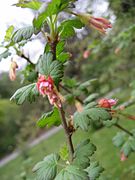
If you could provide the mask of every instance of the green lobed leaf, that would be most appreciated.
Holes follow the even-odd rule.
[[[124,143],[126,139],[125,140],[125,135],[127,135],[123,132],[118,132],[114,138],[113,136],[112,142],[113,140],[113,144],[117,147],[121,147]]]
[[[60,173],[56,176],[55,180],[89,180],[87,172],[80,168],[74,165],[70,165],[68,166],[64,169],[60,171]]]
[[[90,156],[94,155],[93,154],[96,150],[96,149],[95,145],[91,143],[89,139],[88,139],[86,140],[85,140],[79,144],[75,150],[74,154],[74,158],[73,163],[74,164],[80,167],[81,168],[85,169],[86,168],[90,165]]]
[[[129,141],[130,143],[131,148],[134,153],[135,149],[135,137],[130,137]]]
[[[127,157],[129,156],[131,152],[135,152],[135,138],[134,136],[130,137],[132,136],[127,137],[129,136],[126,137],[126,133],[122,132],[118,132],[117,134],[113,139],[113,144],[117,147],[121,147],[121,152],[125,154],[124,155]]]
[[[14,30],[14,26],[12,25],[10,26],[9,27],[6,31],[5,38],[4,36],[4,41],[10,42],[8,41],[10,41]]]
[[[64,144],[60,149],[59,154],[61,158],[61,159],[65,161],[66,159],[67,161],[69,157],[69,153],[68,148],[66,144]]]
[[[37,18],[36,17],[33,21],[34,28],[35,27],[38,29],[40,29],[48,16],[53,16],[51,15],[57,14],[61,11],[63,10],[68,6],[69,0],[53,0],[49,3],[48,4],[48,5],[43,12],[40,13]]]
[[[63,76],[63,64],[60,62],[56,60],[53,61],[52,58],[52,54],[50,53],[46,54],[45,54],[41,56],[40,56],[39,60],[37,64],[37,71],[41,74],[47,76],[51,76],[55,82],[56,84],[60,81]]]
[[[40,180],[54,180],[55,177],[57,173],[57,162],[59,161],[60,157],[58,154],[51,154],[47,156],[46,156],[43,161],[39,162],[34,166],[33,171],[34,173],[35,171],[37,175],[37,179]]]
[[[94,93],[90,95],[84,100],[85,105],[86,104],[98,98],[99,96],[99,94],[98,93]]]
[[[131,145],[129,141],[126,141],[122,147],[121,149],[121,153],[122,151],[126,157],[128,157],[132,151],[132,149]]]
[[[30,39],[33,34],[34,34],[34,30],[33,26],[30,26],[26,27],[19,29],[14,33],[12,37],[12,41],[16,43],[21,42],[19,41]]]
[[[54,108],[51,112],[46,113],[45,112],[39,120],[38,119],[37,125],[42,128],[46,126],[50,127],[54,125],[57,126],[59,126],[61,124],[61,120],[58,109],[55,107]]]
[[[100,120],[105,121],[111,119],[111,117],[110,113],[106,110],[102,108],[93,108],[89,109],[85,109],[81,112],[77,112],[75,113],[73,118],[74,122],[75,128],[80,127],[82,130],[87,131],[92,121],[102,121]]]
[[[103,125],[107,127],[108,128],[109,128],[115,125],[116,124],[118,120],[117,119],[113,119],[111,120],[103,121]]]
[[[38,10],[41,6],[42,3],[40,1],[36,0],[33,0],[29,1],[25,1],[22,3],[18,3],[14,4],[15,6],[23,8],[29,8],[34,10]]]
[[[28,85],[18,89],[10,99],[10,100],[14,100],[16,103],[16,104],[20,105],[23,104],[27,99],[30,103],[31,102],[35,101],[35,98],[38,94],[37,87],[36,89],[36,84],[34,83],[29,85]]]
[[[70,55],[71,57],[70,53],[66,52],[68,53],[62,52],[64,53],[59,54],[57,57],[58,60],[63,63],[70,59]]]
[[[50,52],[51,52],[51,48],[49,43],[47,42],[44,49],[44,53],[46,53],[46,54]]]
[[[89,109],[97,106],[98,103],[94,101],[92,102],[91,102],[84,106],[84,109]]]
[[[65,41],[63,40],[61,41],[59,41],[56,47],[56,56],[58,56],[64,51],[65,45]]]
[[[73,94],[66,94],[64,97],[66,102],[68,102],[70,104],[74,103],[74,99],[75,101]]]
[[[0,54],[0,61],[4,58],[5,59],[12,54],[7,50],[4,51],[4,52]]]
[[[87,169],[88,175],[89,173],[89,178],[92,180],[96,180],[104,170],[104,168],[100,166],[98,162],[92,162],[88,168]]]
[[[23,75],[25,80],[26,80],[32,83],[36,81],[34,80],[37,80],[38,75],[36,71],[35,70],[35,65],[31,64],[28,64],[22,72]]]
[[[71,20],[67,20],[63,22],[62,22],[58,29],[58,30],[60,34],[61,38],[67,38],[75,35],[75,31],[74,28],[79,29],[80,29],[84,26],[82,22],[78,19],[69,19]]]
[[[73,88],[77,87],[78,83],[75,78],[67,78],[67,77],[63,79],[63,83],[65,87],[66,86],[70,88]]]
[[[97,83],[97,79],[91,79],[87,81],[86,80],[83,84],[82,82],[78,88],[81,90],[82,90],[96,83]]]

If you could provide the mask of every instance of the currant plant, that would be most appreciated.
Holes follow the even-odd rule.
[[[75,0],[54,0],[44,3],[37,0],[32,0],[30,1],[21,1],[15,5],[19,7],[32,9],[36,13],[36,17],[34,18],[31,26],[26,27],[16,30],[11,26],[7,29],[3,45],[5,51],[0,55],[0,59],[5,58],[12,55],[9,49],[13,48],[17,55],[25,59],[28,63],[24,72],[25,79],[29,80],[29,84],[17,90],[11,98],[13,100],[19,105],[23,104],[27,100],[31,102],[35,101],[39,96],[43,96],[43,102],[47,96],[52,109],[50,112],[43,112],[41,118],[37,121],[37,125],[42,128],[45,127],[58,126],[62,125],[64,131],[67,144],[62,147],[58,153],[53,153],[47,156],[41,161],[36,164],[33,169],[38,180],[85,180],[98,178],[104,169],[100,165],[98,161],[92,161],[91,158],[96,150],[96,146],[92,143],[90,139],[84,139],[76,146],[73,144],[72,137],[75,131],[79,130],[88,131],[89,127],[93,124],[99,123],[103,126],[109,127],[114,126],[118,128],[123,132],[118,133],[113,139],[114,145],[121,148],[121,160],[126,160],[130,153],[135,151],[135,130],[130,132],[119,124],[119,119],[123,116],[132,119],[131,115],[125,114],[123,109],[127,106],[119,107],[115,107],[117,103],[117,100],[113,99],[102,98],[98,100],[100,96],[96,93],[90,94],[89,87],[93,85],[96,79],[91,79],[83,83],[72,80],[65,75],[65,70],[71,55],[69,52],[65,52],[65,47],[67,39],[75,35],[76,33],[75,29],[81,29],[86,25],[98,31],[102,34],[105,34],[107,29],[112,27],[111,23],[106,19],[100,17],[98,18],[86,13],[80,13],[76,11],[75,4]],[[35,64],[24,54],[21,47],[25,45],[29,41],[30,41],[33,35],[37,36],[40,32],[46,41],[43,54],[39,57],[38,62]],[[15,80],[16,76],[17,63],[12,59],[9,76],[11,80]],[[63,12],[69,14],[71,18],[66,18],[62,21],[59,17]],[[76,108],[76,112],[69,112],[66,107],[72,105]]]

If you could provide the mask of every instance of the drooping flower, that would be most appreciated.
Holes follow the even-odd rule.
[[[37,88],[40,94],[43,96],[47,95],[47,96],[49,100],[50,104],[54,105],[59,108],[61,107],[61,99],[57,90],[54,84],[54,82],[52,78],[51,79],[51,75],[50,77],[49,75],[47,79],[44,75],[40,75],[38,79],[37,86]]]
[[[100,17],[96,17],[89,15],[91,14],[84,13],[80,13],[76,15],[80,18],[80,19],[82,22],[91,27],[95,29],[104,34],[106,33],[106,29],[111,28],[112,28],[112,26],[110,22],[110,21],[107,20],[107,19]]]
[[[97,18],[92,16],[90,20],[90,23],[91,27],[95,28],[96,29],[102,33],[106,34],[104,33],[106,33],[106,29],[111,28],[112,28],[112,26],[110,22],[106,19],[101,17]]]
[[[99,100],[98,103],[99,107],[107,108],[111,108],[113,106],[117,104],[117,100],[115,99],[111,99],[103,98]]]
[[[44,75],[40,75],[38,79],[37,85],[38,91],[39,89],[40,94],[44,96],[52,92],[53,88],[54,88],[54,84],[53,80],[50,76],[46,79]]]
[[[122,151],[121,153],[120,160],[123,161],[127,160],[128,157],[126,156],[125,155]]]
[[[9,71],[9,77],[11,81],[14,81],[16,78],[16,70],[18,67],[17,63],[16,62],[12,60],[11,63]]]

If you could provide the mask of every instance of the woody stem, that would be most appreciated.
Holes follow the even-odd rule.
[[[65,113],[62,106],[61,108],[60,106],[59,111],[61,117],[62,125],[64,129],[66,137],[69,150],[71,158],[71,162],[73,159],[74,149],[72,141],[72,134],[69,130],[65,115]],[[53,41],[50,45],[51,45],[51,49],[53,56],[53,60],[56,60],[56,48],[58,41],[57,42],[57,38],[56,36],[56,40]]]
[[[74,149],[72,141],[72,134],[69,130],[66,120],[65,115],[65,113],[62,106],[59,110],[59,112],[61,117],[62,123],[65,133],[67,140],[69,150],[71,158],[71,162],[73,159]]]

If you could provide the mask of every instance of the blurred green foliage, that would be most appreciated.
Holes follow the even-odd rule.
[[[21,115],[19,107],[16,107],[18,106],[14,104],[10,104],[12,103],[8,101],[10,100],[3,99],[1,100],[0,101],[0,137],[1,135],[0,144],[0,156],[13,150],[16,145],[16,135],[19,131],[19,123],[21,120]]]

